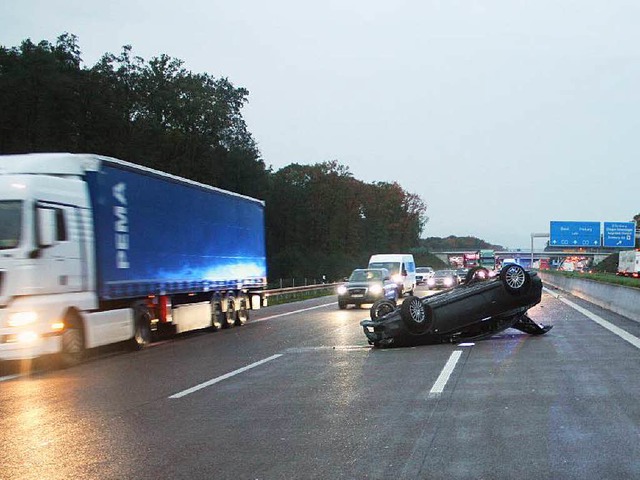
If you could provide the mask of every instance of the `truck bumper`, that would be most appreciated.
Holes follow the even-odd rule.
[[[59,335],[53,336],[38,336],[32,339],[18,340],[14,333],[9,333],[5,330],[0,332],[0,360],[17,360],[30,359],[49,354],[54,354],[59,352],[61,348],[61,338]]]

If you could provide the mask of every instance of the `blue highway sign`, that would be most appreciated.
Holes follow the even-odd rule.
[[[600,222],[578,222],[550,221],[550,246],[559,247],[598,247],[601,243],[601,233]]]
[[[635,245],[635,236],[636,226],[635,222],[604,222],[604,232],[603,243],[605,247],[633,248]]]

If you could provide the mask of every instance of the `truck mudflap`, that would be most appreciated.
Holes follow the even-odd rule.
[[[532,320],[528,315],[522,314],[518,319],[512,326],[510,327],[532,335],[541,335],[546,333],[554,327],[551,325],[546,325],[540,324]]]

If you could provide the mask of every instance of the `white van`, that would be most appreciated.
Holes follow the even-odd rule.
[[[400,297],[405,293],[412,295],[416,284],[416,269],[413,255],[409,254],[376,254],[371,256],[368,268],[386,268],[391,273],[391,277],[398,286],[398,293]]]

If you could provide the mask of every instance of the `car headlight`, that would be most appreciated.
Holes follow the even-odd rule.
[[[347,293],[347,289],[346,286],[342,285],[341,285],[337,287],[337,291],[338,295],[343,295]]]
[[[10,315],[7,323],[9,327],[20,327],[32,324],[36,322],[38,317],[36,312],[30,311],[26,311],[24,312],[17,312]]]
[[[444,281],[444,284],[447,286],[451,286],[453,283],[453,279],[451,277],[447,277]]]
[[[382,286],[378,285],[373,285],[369,288],[369,292],[376,295],[382,293]]]
[[[435,280],[433,278],[429,278],[427,281],[427,283],[430,287],[431,286],[435,284]]]
[[[396,283],[402,283],[403,281],[403,277],[399,274],[395,274],[394,276],[393,274],[392,280]]]

